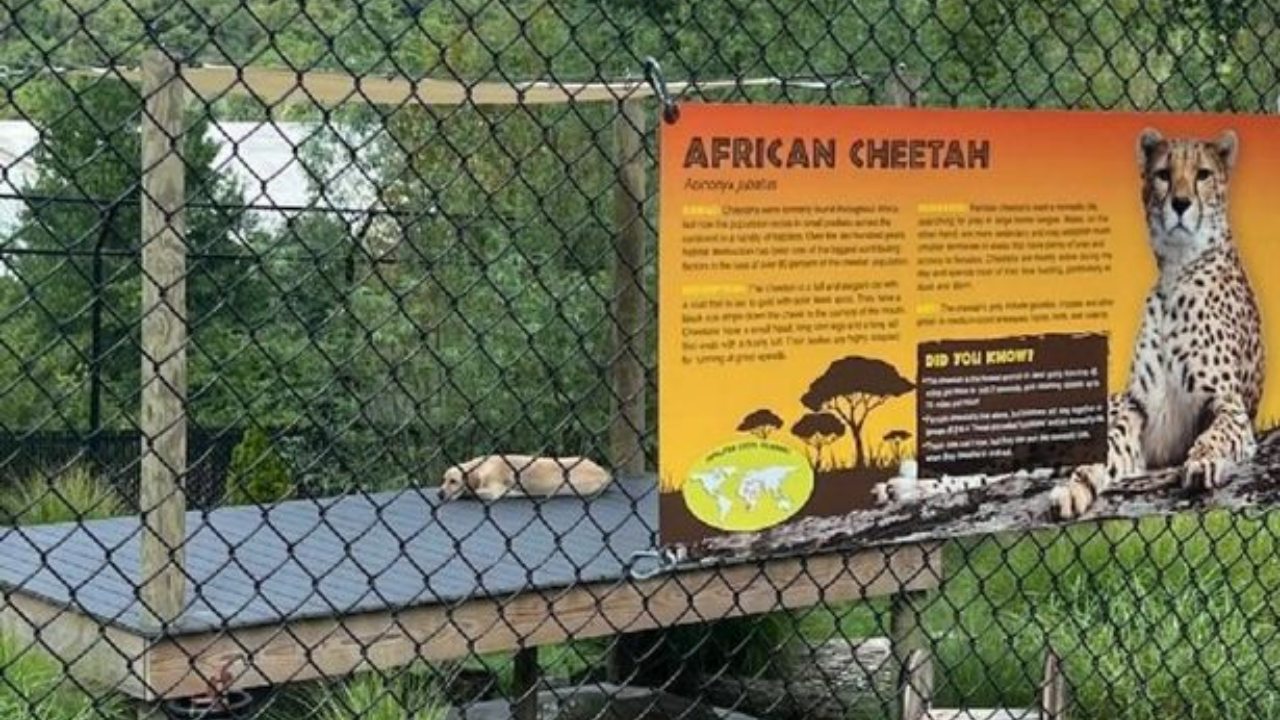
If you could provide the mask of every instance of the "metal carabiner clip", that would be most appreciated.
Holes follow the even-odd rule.
[[[677,102],[670,95],[660,63],[653,56],[647,56],[643,62],[645,76],[646,80],[657,96],[663,107],[662,113],[664,121],[668,124],[673,124],[679,119],[680,111]]]
[[[632,554],[627,572],[631,579],[638,581],[648,580],[673,571],[679,567],[682,555],[679,551],[667,547],[636,551]],[[653,559],[652,565],[642,569],[640,560]]]

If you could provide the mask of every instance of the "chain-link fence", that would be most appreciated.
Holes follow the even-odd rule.
[[[934,704],[966,717],[1030,717],[1038,703],[1060,657],[1069,718],[1280,718],[1280,570],[1276,516],[1211,513],[1092,524],[1028,534],[740,562],[635,578],[633,562],[657,546],[656,432],[656,131],[664,110],[644,77],[645,57],[656,56],[678,101],[1095,109],[1271,111],[1280,88],[1280,7],[1264,2],[703,0],[435,0],[94,0],[27,0],[0,8],[0,585],[0,719],[59,720],[136,717],[384,719],[487,718],[916,718],[901,684],[909,650],[928,649]],[[593,458],[614,470],[615,483],[594,498],[449,502],[435,490],[448,467],[497,451]]]

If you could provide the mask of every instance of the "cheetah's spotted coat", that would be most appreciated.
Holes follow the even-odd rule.
[[[1213,142],[1188,139],[1167,139],[1151,129],[1142,133],[1138,152],[1150,241],[1159,270],[1159,279],[1147,298],[1127,389],[1110,400],[1107,462],[1077,468],[1068,482],[1054,491],[1054,508],[1058,517],[1069,518],[1082,514],[1109,485],[1156,469],[1179,467],[1184,487],[1208,490],[1224,483],[1231,466],[1251,459],[1257,445],[1253,429],[1263,392],[1264,356],[1259,308],[1234,242],[1228,220],[1228,184],[1239,146],[1235,135],[1229,131]]]

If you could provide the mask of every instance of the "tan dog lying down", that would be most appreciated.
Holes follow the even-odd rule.
[[[547,497],[556,495],[591,496],[603,491],[611,481],[611,475],[597,463],[582,457],[549,457],[509,454],[477,457],[449,468],[444,474],[439,493],[441,499],[448,500],[470,495],[489,501],[505,497]]]

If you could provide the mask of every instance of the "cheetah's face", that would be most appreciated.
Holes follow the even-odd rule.
[[[1166,139],[1157,131],[1148,128],[1140,136],[1138,157],[1143,176],[1143,198],[1153,248],[1159,258],[1195,255],[1223,236],[1228,228],[1226,219],[1228,180],[1238,152],[1238,140],[1234,132],[1226,131],[1214,142],[1195,139]]]

